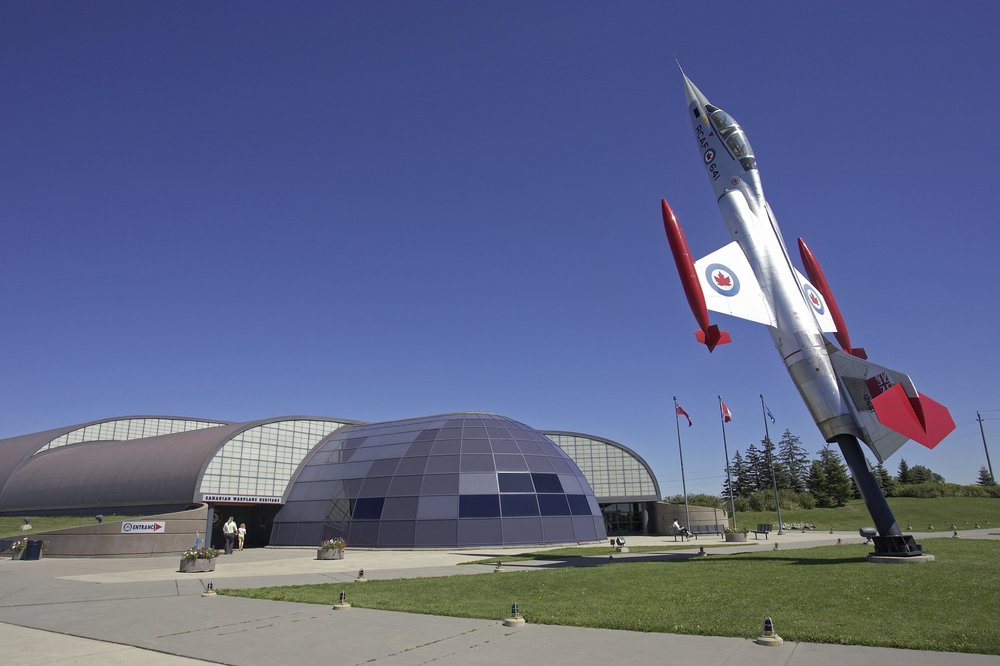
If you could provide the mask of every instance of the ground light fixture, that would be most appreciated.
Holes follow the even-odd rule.
[[[779,646],[783,644],[783,639],[775,632],[773,622],[769,616],[764,619],[762,634],[755,639],[755,643],[766,646]]]
[[[511,608],[511,615],[503,621],[504,626],[511,627],[519,627],[525,625],[525,621],[520,613],[516,602],[513,602]]]
[[[341,610],[350,608],[351,604],[347,602],[347,598],[346,591],[341,591],[339,595],[339,599],[338,603],[334,604],[333,607],[336,610]]]
[[[355,582],[367,582],[368,579],[366,578],[365,577],[364,569],[359,569]]]
[[[206,586],[204,591],[201,596],[204,597],[211,597],[218,596],[214,588],[214,582],[208,582]]]

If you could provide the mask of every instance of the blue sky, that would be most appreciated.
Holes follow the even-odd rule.
[[[763,392],[777,420],[772,437],[790,428],[813,453],[823,444],[763,327],[716,317],[735,341],[710,355],[699,345],[663,232],[658,199],[669,198],[698,257],[729,241],[690,131],[675,55],[699,89],[743,124],[756,150],[765,190],[789,244],[804,236],[825,270],[856,342],[878,363],[909,372],[920,389],[950,407],[959,428],[932,452],[911,442],[887,462],[927,465],[953,482],[972,482],[985,461],[975,411],[982,411],[993,458],[1000,463],[1000,326],[994,172],[1000,137],[992,128],[1000,103],[995,42],[1000,6],[990,2],[849,2],[835,3],[522,2],[210,3],[8,2],[0,5],[0,303],[1,309],[0,437],[112,416],[160,414],[243,420],[298,413],[382,421],[465,409],[497,412],[542,429],[580,430],[625,443],[650,461],[666,495],[681,492],[671,395],[676,395],[696,424],[682,429],[688,490],[718,493],[725,467],[716,398],[721,392],[735,416],[728,429],[730,453],[764,437],[758,395]]]

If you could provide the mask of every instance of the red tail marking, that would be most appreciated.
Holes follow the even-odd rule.
[[[918,393],[918,398],[910,398],[899,383],[871,400],[879,421],[884,425],[929,448],[933,448],[945,437],[955,429],[955,424],[947,408],[925,395]]]

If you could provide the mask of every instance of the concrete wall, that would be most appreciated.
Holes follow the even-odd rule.
[[[689,527],[696,525],[728,525],[728,515],[725,510],[711,507],[689,505],[690,525],[686,525],[685,508],[683,504],[670,504],[662,501],[652,504],[653,509],[652,524],[656,534],[667,535],[672,534],[671,525],[675,519],[682,525]]]
[[[39,539],[47,543],[44,556],[71,556],[84,557],[107,556],[126,556],[139,557],[181,553],[193,545],[196,531],[204,541],[208,506],[203,504],[194,509],[145,517],[140,520],[161,522],[165,524],[164,533],[122,533],[122,521],[110,521],[49,532],[22,534],[28,538]]]

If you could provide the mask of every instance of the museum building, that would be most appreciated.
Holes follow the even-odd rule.
[[[0,440],[0,515],[122,514],[143,515],[200,509],[218,544],[220,524],[230,515],[247,524],[249,545],[315,545],[321,540],[341,535],[357,547],[449,547],[587,542],[619,534],[640,534],[650,532],[652,505],[661,498],[658,484],[647,463],[637,453],[611,440],[580,433],[538,430],[498,414],[457,413],[378,423],[331,418],[294,416],[242,422],[157,416],[120,417]]]

